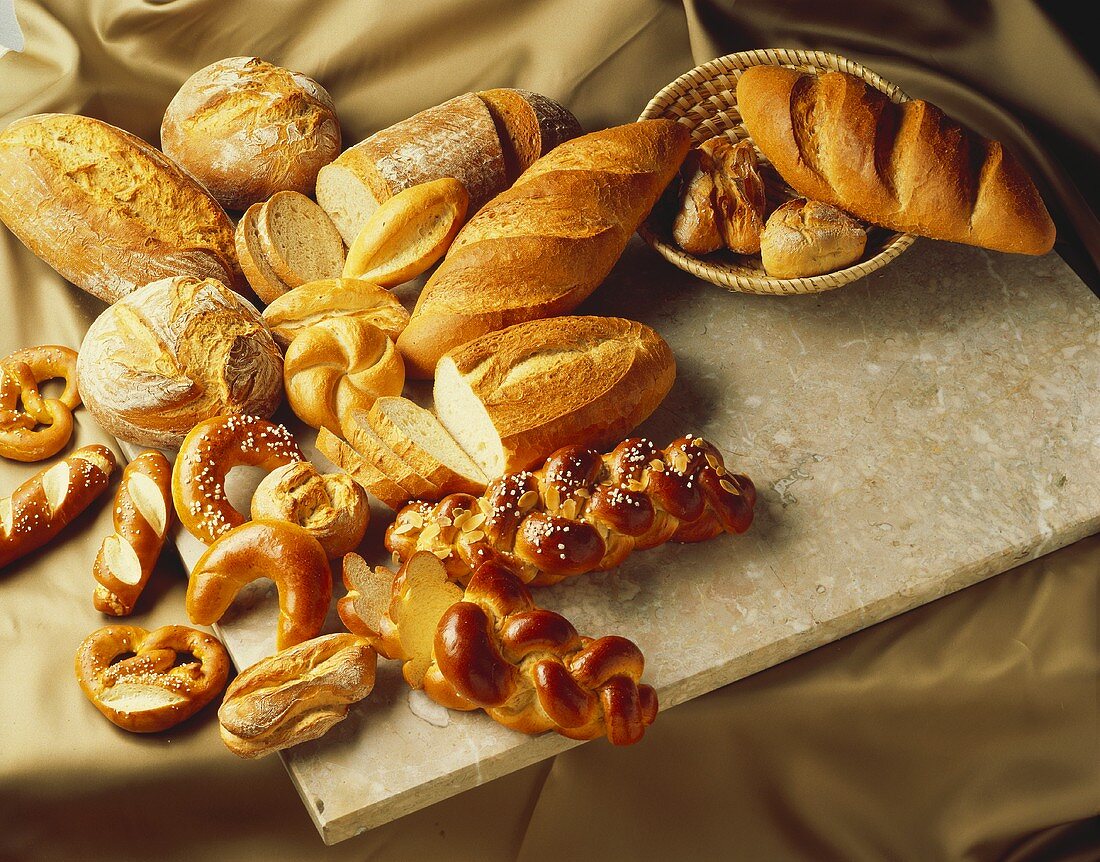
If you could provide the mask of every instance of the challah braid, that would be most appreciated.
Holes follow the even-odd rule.
[[[574,575],[616,567],[635,549],[646,549],[668,541],[697,542],[728,532],[742,533],[751,525],[756,488],[746,476],[726,473],[719,450],[699,437],[684,436],[661,450],[645,438],[626,439],[607,456],[582,447],[566,447],[551,455],[539,470],[507,473],[492,482],[480,498],[465,494],[451,494],[436,504],[420,502],[403,507],[385,534],[386,547],[402,562],[423,549],[443,560],[450,578],[464,583],[479,564],[493,559],[505,563],[527,584],[549,585]]]
[[[367,638],[382,656],[404,661],[403,674],[408,682],[445,707],[461,710],[481,709],[504,726],[529,734],[553,730],[572,739],[590,739],[606,735],[613,745],[627,745],[639,741],[659,710],[655,689],[639,683],[645,661],[636,644],[622,637],[585,638],[561,615],[536,606],[527,588],[512,571],[498,561],[480,564],[464,591],[449,581],[444,566],[435,555],[419,551],[404,564],[396,576],[384,568],[372,570],[355,554],[345,556],[344,577],[348,592],[338,605],[341,619],[352,632]]]

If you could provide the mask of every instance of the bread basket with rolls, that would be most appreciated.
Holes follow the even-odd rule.
[[[901,89],[860,64],[827,52],[766,48],[723,56],[690,70],[660,91],[645,108],[639,119],[672,118],[690,128],[694,146],[722,136],[734,143],[750,139],[737,106],[737,85],[742,72],[751,67],[761,65],[787,66],[811,73],[838,71],[858,77],[896,103],[910,101]],[[871,226],[869,230],[861,259],[842,269],[808,277],[782,278],[767,275],[759,255],[725,253],[698,255],[687,252],[674,241],[671,232],[671,217],[667,200],[658,206],[639,232],[648,244],[673,265],[706,281],[736,291],[761,294],[808,294],[839,288],[880,269],[905,251],[914,242],[914,235]],[[799,196],[779,175],[754,144],[767,194],[769,210],[785,201]]]

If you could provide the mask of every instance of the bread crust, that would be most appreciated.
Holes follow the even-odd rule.
[[[1026,172],[1000,143],[988,140],[960,126],[932,104],[919,100],[896,104],[858,78],[834,71],[817,76],[784,67],[754,66],[740,75],[736,99],[747,131],[781,176],[802,196],[829,203],[868,221],[894,230],[1009,252],[1039,255],[1052,249],[1056,231],[1043,201]]]
[[[798,198],[785,202],[770,215],[761,237],[761,260],[767,275],[778,278],[794,278],[809,277],[842,269],[854,263],[862,257],[866,242],[866,233],[860,224],[830,204]]]
[[[304,329],[330,319],[346,317],[362,320],[377,326],[394,342],[407,324],[409,314],[393,294],[377,285],[358,279],[320,279],[298,287],[271,302],[262,315],[276,342],[285,349],[295,336]]]

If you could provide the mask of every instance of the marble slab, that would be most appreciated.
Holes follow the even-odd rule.
[[[1100,303],[1056,255],[1034,259],[921,240],[886,269],[836,292],[802,297],[763,297],[730,293],[678,272],[635,241],[609,280],[581,311],[634,317],[655,327],[671,344],[680,367],[674,390],[642,430],[660,442],[688,432],[705,436],[726,452],[728,465],[753,477],[760,492],[756,522],[748,534],[690,546],[667,546],[634,555],[617,571],[582,577],[536,593],[540,602],[567,615],[585,635],[621,634],[637,641],[647,657],[646,679],[656,686],[665,709],[1041,555],[1100,529]],[[394,663],[382,662],[376,691],[326,736],[281,755],[325,842],[336,842],[578,744],[552,734],[530,738],[503,729],[481,714],[449,713],[406,688]],[[239,599],[218,628],[239,667],[273,651],[275,595],[263,581]],[[388,510],[378,507],[363,550],[376,563],[387,561],[380,541]],[[185,535],[178,547],[190,566],[203,548]],[[242,502],[255,477],[236,477]]]

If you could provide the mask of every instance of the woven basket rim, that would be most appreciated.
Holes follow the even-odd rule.
[[[670,109],[687,98],[694,109],[704,102],[700,92],[710,90],[711,97],[730,92],[728,84],[713,85],[719,79],[739,75],[744,69],[758,65],[779,65],[809,68],[822,71],[837,70],[859,77],[897,103],[910,99],[902,89],[872,70],[839,54],[815,50],[770,48],[739,52],[715,58],[686,72],[664,87],[650,101],[638,119],[669,118],[684,121],[684,113]],[[889,236],[878,253],[841,270],[804,278],[782,279],[764,275],[749,275],[735,271],[733,264],[705,260],[683,251],[660,232],[648,219],[639,232],[645,241],[668,261],[682,270],[717,285],[742,292],[773,294],[791,294],[814,293],[837,288],[877,271],[910,247],[917,237],[907,233],[888,231]],[[723,111],[707,116],[708,122]]]

